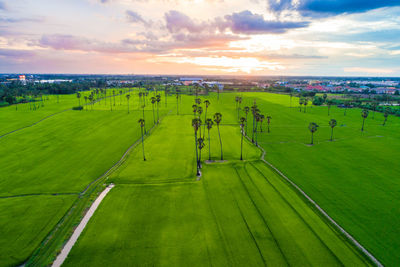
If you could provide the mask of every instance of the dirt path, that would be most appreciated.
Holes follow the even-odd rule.
[[[78,226],[74,231],[74,232],[71,237],[63,248],[61,252],[57,257],[55,261],[53,262],[52,267],[57,267],[61,266],[67,257],[72,248],[76,242],[92,216],[104,198],[114,186],[113,184],[110,184],[98,197],[91,206],[90,208]]]
[[[257,145],[258,148],[262,151],[262,155],[260,159],[270,167],[283,178],[289,183],[302,195],[319,211],[321,215],[325,217],[331,224],[335,226],[340,233],[341,233],[368,258],[375,264],[380,267],[383,267],[383,264],[381,263],[366,249],[352,236],[334,220],[329,216],[325,210],[324,210],[310,197],[298,186],[280,171],[278,169],[265,159],[266,152],[261,146]],[[247,136],[246,137],[251,143],[251,139]]]

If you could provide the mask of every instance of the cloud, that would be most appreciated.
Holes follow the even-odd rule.
[[[267,0],[270,9],[275,12],[281,12],[287,10],[296,10],[300,12],[303,16],[316,17],[331,15],[331,16],[346,13],[357,13],[364,12],[375,9],[380,8],[389,7],[400,6],[400,1],[396,0],[302,0],[298,1],[290,0]]]
[[[23,58],[30,57],[34,55],[34,52],[29,50],[25,50],[9,49],[1,49],[0,47],[0,57],[18,58]]]
[[[237,34],[244,34],[249,35],[254,34],[283,33],[291,29],[307,27],[310,22],[295,22],[271,20],[265,20],[263,16],[258,14],[254,14],[247,10],[229,15],[227,15],[223,18],[216,18],[210,21],[205,21],[199,22],[195,21],[188,16],[178,11],[172,10],[165,14],[166,26],[170,33],[175,33],[185,31],[193,33],[206,32],[223,32],[228,29]]]
[[[4,18],[0,18],[0,22],[5,23],[12,23],[29,22],[42,22],[45,20],[42,18],[8,18],[2,17]]]
[[[7,10],[6,4],[2,1],[0,1],[0,10]]]
[[[230,15],[225,16],[225,18],[229,24],[231,29],[234,33],[249,34],[254,34],[277,33],[283,33],[290,29],[301,28],[307,27],[310,23],[305,21],[301,22],[277,21],[266,21],[262,15],[254,14],[247,10],[239,13],[234,13]]]
[[[129,22],[134,23],[142,23],[147,26],[151,24],[151,22],[149,22],[143,19],[141,15],[136,12],[131,10],[127,10],[126,13],[127,18]]]

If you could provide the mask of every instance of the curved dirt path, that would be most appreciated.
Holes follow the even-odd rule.
[[[110,184],[107,188],[106,187],[94,202],[79,224],[77,228],[74,231],[71,237],[61,251],[61,252],[57,257],[55,261],[53,262],[52,267],[57,267],[61,266],[67,257],[72,248],[76,242],[92,216],[104,198],[114,186],[113,184]]]
[[[366,255],[376,266],[383,267],[383,264],[378,260],[366,249],[352,236],[333,219],[329,216],[327,212],[324,210],[310,197],[298,186],[274,166],[269,162],[265,158],[266,151],[260,146],[258,144],[257,147],[262,151],[261,160],[269,166],[288,182],[302,195],[321,213],[321,215],[325,217],[330,223],[336,227],[338,231],[344,235],[349,241]],[[251,143],[251,139],[247,136],[246,137]]]

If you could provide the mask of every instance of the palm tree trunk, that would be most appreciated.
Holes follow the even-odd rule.
[[[260,124],[260,132],[263,132],[262,127],[262,121]]]
[[[199,167],[199,160],[198,156],[197,143],[197,132],[195,129],[195,142],[196,158],[196,164],[197,172],[197,176],[200,176]]]
[[[203,138],[204,140],[205,131],[207,116],[207,108],[206,106],[205,115],[204,123],[203,134]]]
[[[127,102],[128,106],[128,115],[130,113],[129,108],[129,98]]]
[[[313,132],[311,132],[311,145],[313,145]]]
[[[364,127],[365,117],[364,119],[363,117],[363,121],[361,130],[363,133]]]
[[[155,115],[154,104],[152,105],[153,107],[153,120],[154,126],[156,124],[155,117]]]
[[[159,104],[157,101],[157,125],[159,122]]]
[[[143,120],[145,120],[145,116],[144,107],[143,105],[143,117],[142,115]],[[144,132],[146,135],[147,131],[146,133],[146,128],[144,125]]]
[[[246,112],[246,119],[245,132],[246,137],[247,135],[247,119],[248,115]]]
[[[223,153],[222,146],[222,142],[220,134],[220,131],[219,124],[217,124],[218,131],[220,144],[221,154],[221,160],[223,160]]]
[[[258,140],[257,127],[257,123],[256,121],[255,134],[255,138],[256,146],[258,146]]]
[[[333,127],[331,130],[331,137],[330,141],[333,141]]]
[[[243,148],[243,140],[244,130],[242,126],[241,129],[241,153],[240,160],[243,160],[242,154]]]
[[[144,161],[146,161],[144,149],[144,144],[143,131],[143,127],[141,127],[142,141],[142,145],[143,157]]]
[[[254,143],[254,132],[255,118],[254,114],[253,113],[253,121],[252,136],[252,143]]]
[[[270,133],[270,123],[268,121],[268,133]]]
[[[210,141],[210,129],[208,129],[208,134],[209,148],[209,161],[211,161],[211,156]]]

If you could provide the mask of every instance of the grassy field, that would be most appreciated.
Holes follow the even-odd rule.
[[[223,93],[218,102],[216,93],[206,97],[212,102],[207,112],[209,118],[216,112],[222,112],[221,135],[225,162],[203,163],[201,180],[197,181],[195,174],[194,134],[191,125],[193,96],[182,96],[178,102],[179,110],[177,115],[175,95],[168,97],[168,107],[162,101],[159,106],[160,123],[144,141],[147,161],[143,162],[140,142],[132,151],[124,163],[107,178],[107,182],[116,184],[94,215],[66,261],[66,266],[145,265],[236,265],[294,265],[301,266],[340,265],[357,266],[370,264],[357,251],[304,201],[295,191],[260,160],[261,151],[246,140],[243,149],[245,162],[240,161],[240,135],[233,93]],[[332,107],[328,117],[327,107],[307,107],[307,112],[299,112],[298,98],[288,96],[264,93],[244,93],[241,107],[250,106],[256,101],[262,114],[271,116],[271,133],[266,133],[266,122],[263,123],[263,132],[258,134],[258,142],[267,152],[265,158],[296,183],[341,225],[386,266],[395,266],[400,260],[397,251],[400,247],[400,231],[397,226],[400,222],[400,183],[397,177],[400,169],[396,162],[399,155],[399,118],[389,116],[386,126],[382,126],[383,114],[368,115],[364,133],[360,131],[362,120],[359,109],[348,109],[345,117],[343,109]],[[79,104],[75,95],[60,97],[58,104],[54,95],[39,110],[31,111],[13,106],[0,108],[0,135],[18,130],[0,138],[0,154],[5,155],[0,162],[0,232],[5,233],[0,243],[0,266],[12,266],[23,263],[32,253],[77,200],[80,193],[115,164],[129,147],[140,138],[140,128],[137,122],[142,115],[138,95],[136,91],[131,93],[129,114],[125,95],[105,99],[80,111],[66,110]],[[211,158],[216,161],[221,157],[216,125],[211,129]],[[149,102],[145,109],[146,129],[151,128],[154,120],[152,107]],[[307,127],[311,121],[321,125],[314,136],[314,146],[309,145],[311,136]],[[339,122],[334,131],[334,142],[329,141],[331,130],[327,124],[332,117]],[[202,159],[208,159],[208,139],[205,133],[206,145],[202,151]],[[251,112],[248,116],[247,131],[251,132],[252,118]],[[47,256],[46,265],[59,248],[60,244]],[[17,130],[43,119],[34,126]],[[203,104],[202,121],[205,116],[205,108]]]
[[[11,266],[23,263],[38,246],[55,225],[71,207],[72,204],[91,182],[97,179],[117,162],[128,148],[140,138],[140,129],[137,122],[143,111],[137,109],[138,99],[131,98],[131,113],[127,114],[127,107],[126,98],[120,98],[126,102],[117,103],[112,112],[103,106],[103,102],[97,103],[91,109],[80,111],[67,110],[61,113],[56,113],[78,104],[76,96],[60,96],[57,104],[55,96],[49,96],[50,100],[46,101],[43,107],[34,111],[22,110],[20,106],[17,111],[12,106],[0,109],[0,114],[5,117],[2,122],[8,127],[5,131],[17,131],[0,138],[0,153],[2,157],[0,164],[0,211],[1,217],[0,230],[2,237],[0,244],[1,255],[0,260],[0,266]],[[56,115],[45,119],[36,125],[19,130],[18,129],[52,114]],[[152,114],[149,105],[145,111],[145,116],[149,118]],[[148,120],[147,127],[152,128],[152,120]],[[15,116],[25,118],[18,121]],[[159,115],[165,114],[164,108]]]
[[[125,163],[110,179],[116,186],[106,198],[90,222],[65,263],[65,266],[107,266],[111,265],[170,266],[215,266],[310,265],[319,266],[323,264],[332,266],[345,264],[355,266],[369,265],[355,250],[332,229],[286,184],[259,160],[260,150],[246,141],[244,147],[246,162],[239,161],[240,151],[240,133],[237,126],[229,125],[220,126],[224,147],[225,162],[203,163],[202,176],[200,181],[196,181],[193,132],[191,125],[192,114],[178,116],[172,115],[167,116],[151,136],[145,140],[146,161],[141,160],[141,146],[136,148]],[[218,145],[212,145],[212,159],[219,159]],[[213,129],[212,141],[217,142],[216,129]],[[234,114],[227,116],[227,122],[234,122]],[[189,106],[183,106],[183,110],[189,112]],[[215,105],[214,110],[221,108]],[[206,149],[203,154],[208,155]]]
[[[400,167],[397,163],[400,153],[400,119],[390,115],[386,126],[382,126],[384,118],[381,113],[370,114],[365,123],[365,131],[361,133],[362,118],[360,109],[348,109],[345,117],[343,109],[332,107],[329,117],[327,107],[307,107],[306,113],[299,112],[297,99],[293,98],[292,105],[297,107],[289,109],[291,99],[287,96],[266,94],[245,95],[245,102],[250,105],[255,97],[263,113],[272,117],[271,134],[265,133],[259,135],[259,142],[267,151],[266,158],[299,186],[319,204],[342,226],[381,261],[388,266],[394,266],[400,261],[400,257],[397,252],[400,247],[400,194],[400,182],[399,177]],[[309,146],[311,135],[307,128],[309,122],[315,122],[320,126],[314,137],[315,146]],[[331,130],[327,123],[331,118],[337,119],[338,125],[334,130],[334,142],[329,142]]]

